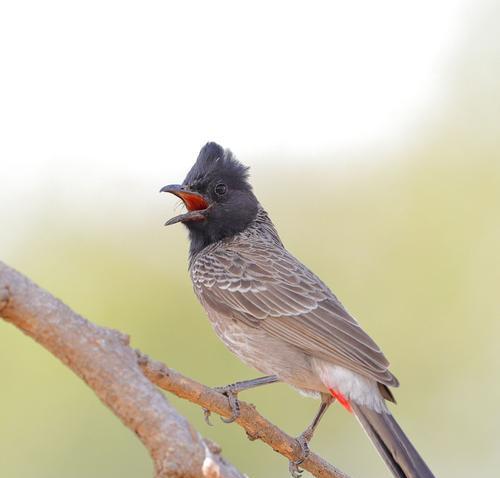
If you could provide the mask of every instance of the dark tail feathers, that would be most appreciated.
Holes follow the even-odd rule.
[[[379,453],[386,463],[396,478],[434,478],[434,476],[423,460],[390,413],[378,413],[371,409],[352,403],[353,410],[364,429],[372,441]]]

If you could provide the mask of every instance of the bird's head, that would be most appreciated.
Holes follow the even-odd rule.
[[[166,226],[180,222],[186,225],[190,233],[192,253],[211,243],[238,233],[244,230],[254,219],[258,210],[258,202],[248,181],[248,168],[240,163],[229,150],[223,148],[214,142],[206,144],[201,150],[195,163],[181,185],[169,185],[162,188],[160,192],[168,192],[180,197],[188,211],[167,221]]]

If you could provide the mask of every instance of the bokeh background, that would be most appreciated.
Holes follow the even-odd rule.
[[[182,226],[165,229],[161,224],[177,210],[173,199],[156,193],[162,185],[181,180],[207,140],[217,140],[252,167],[252,180],[258,197],[271,214],[287,247],[325,280],[383,348],[401,382],[394,413],[438,477],[495,476],[500,466],[499,296],[500,278],[500,9],[496,1],[382,2],[373,2],[93,2],[3,2],[0,7],[0,258],[24,273],[94,322],[129,333],[134,346],[205,384],[218,385],[256,376],[218,342],[194,297],[187,272],[187,240]],[[8,324],[0,322],[0,475],[15,478],[151,477],[152,465],[140,443],[98,400],[88,388],[53,357]],[[332,407],[315,437],[311,448],[355,477],[385,477],[388,473],[356,422],[339,407]],[[200,408],[168,396],[202,433],[222,445],[225,456],[251,477],[287,477],[286,461],[259,442],[249,442],[238,426],[205,426]],[[293,435],[302,432],[318,405],[281,384],[244,394],[267,417]]]

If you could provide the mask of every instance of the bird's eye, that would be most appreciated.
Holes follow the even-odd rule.
[[[214,190],[217,195],[220,196],[224,195],[227,191],[227,187],[225,184],[221,183],[220,183],[215,186]]]

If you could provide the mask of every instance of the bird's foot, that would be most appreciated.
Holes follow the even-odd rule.
[[[215,388],[215,390],[227,396],[229,404],[231,408],[231,416],[228,418],[221,417],[221,420],[225,423],[231,423],[235,421],[239,417],[240,413],[240,407],[238,397],[237,398],[238,392],[237,387],[233,387],[233,385],[227,385],[229,386]]]
[[[294,461],[289,460],[289,469],[290,475],[294,478],[300,478],[303,472],[299,467],[305,460],[308,456],[310,452],[309,445],[308,447],[309,435],[308,430],[307,430],[299,436],[296,440],[301,450],[300,458]]]
[[[239,391],[238,388],[238,383],[220,387],[215,387],[212,389],[226,396],[228,400],[229,404],[231,408],[231,416],[228,418],[221,417],[221,420],[225,423],[232,423],[239,417],[240,413],[240,408],[239,401],[237,396]],[[210,419],[211,411],[205,408],[203,408],[205,421],[208,425],[212,426]]]

